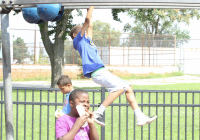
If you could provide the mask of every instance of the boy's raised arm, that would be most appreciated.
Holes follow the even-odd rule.
[[[87,31],[87,35],[92,41],[93,28],[93,22],[92,18],[91,18]]]
[[[87,12],[87,13],[84,24],[83,25],[81,29],[81,36],[83,36],[84,35],[87,28],[90,23],[91,20],[94,7],[95,6],[90,6],[90,7]]]

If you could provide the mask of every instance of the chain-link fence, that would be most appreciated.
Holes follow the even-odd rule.
[[[176,65],[180,66],[184,64],[195,63],[200,60],[199,49],[200,39],[192,40],[176,40],[176,36],[158,35],[136,34],[120,33],[122,34],[117,33],[113,34],[107,33],[94,33],[93,40],[96,46],[101,59],[103,60],[104,64],[109,65],[132,66],[159,66]],[[11,64],[50,64],[49,58],[43,45],[40,34],[39,30],[15,29],[10,29],[11,53]],[[65,43],[64,56],[65,64],[81,64],[81,61],[79,53],[73,49],[73,45],[72,41],[66,40]],[[0,45],[0,64],[2,61],[2,48]]]

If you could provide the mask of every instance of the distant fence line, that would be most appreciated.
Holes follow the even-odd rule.
[[[129,47],[125,46],[121,47],[111,47],[113,46],[107,47],[97,47],[100,57],[103,60],[104,64],[110,65],[131,66],[173,66],[178,64],[179,63],[192,63],[200,60],[199,51],[200,53],[200,45],[198,48],[198,44],[200,44],[200,39],[198,40],[190,40],[188,44],[184,46],[180,44],[177,48],[168,48],[160,47],[156,48],[150,47]],[[22,53],[17,56],[21,58],[19,63],[18,59],[13,57],[13,59],[12,63],[15,64],[50,64],[49,58],[44,47],[40,46],[41,47],[35,47],[31,46],[27,47],[17,46],[16,46],[10,48],[13,48],[13,52],[19,50],[22,52],[29,52],[29,55]],[[64,55],[65,64],[80,64],[80,57],[79,53],[75,50],[73,49],[71,40],[66,43],[70,46],[65,46],[65,50]],[[196,44],[196,48],[194,48],[190,47],[190,44]]]
[[[134,93],[137,99],[139,105],[144,113],[150,116],[159,115],[156,121],[142,127],[137,127],[135,122],[136,120],[132,109],[128,103],[125,96],[120,96],[106,109],[104,119],[105,119],[106,127],[101,127],[96,124],[101,140],[121,140],[138,139],[143,140],[150,139],[148,140],[183,139],[196,140],[200,138],[200,126],[199,128],[200,120],[200,91],[182,90],[134,90]],[[54,115],[56,108],[62,108],[63,102],[65,97],[58,89],[44,88],[27,88],[13,87],[13,105],[14,127],[14,136],[16,140],[21,139],[55,140],[55,124],[56,120]],[[96,110],[96,108],[105,98],[109,94],[105,88],[91,90],[85,89],[89,94],[92,111]],[[4,94],[3,87],[0,87],[1,90],[0,95],[0,134],[0,139],[5,139],[5,125]]]
[[[200,54],[199,56],[200,49],[200,39],[180,40],[176,40],[176,37],[172,35],[162,35],[140,34],[120,33],[116,34],[106,33],[94,33],[94,42],[97,47],[98,52],[105,65],[135,66],[168,66],[183,65],[184,62],[186,72],[192,66],[185,66],[196,63],[200,60]],[[50,64],[49,58],[43,45],[40,34],[38,30],[30,29],[10,29],[11,43],[11,64]],[[72,41],[65,41],[64,62],[66,64],[73,64],[80,65],[81,64],[79,53],[73,49],[72,45]],[[19,31],[21,35],[26,35],[21,37],[25,44],[18,42],[20,44],[13,43],[21,36],[18,36]],[[96,39],[100,34],[105,34],[105,38],[101,39]],[[2,57],[0,52],[0,64],[2,61]]]
[[[171,35],[161,35],[141,34],[119,33],[114,34],[108,33],[94,33],[94,37],[93,40],[97,48],[99,54],[104,63],[108,65],[115,65],[128,66],[132,65],[141,66],[148,66],[153,65],[157,66],[162,65],[175,65],[175,51],[176,43],[175,36]],[[12,57],[11,63],[16,64],[50,64],[48,56],[41,40],[40,34],[38,30],[20,29],[10,29],[11,39],[11,59]],[[72,41],[65,41],[65,47],[64,56],[65,64],[80,64],[80,57],[77,51],[73,50]],[[23,37],[19,37],[25,42],[17,42],[20,44],[17,44],[16,40],[19,39],[18,32],[23,35],[27,35]],[[106,38],[100,39],[95,39],[101,34],[105,34]],[[33,40],[28,42],[25,40]]]

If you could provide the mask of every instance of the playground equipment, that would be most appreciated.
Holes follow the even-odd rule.
[[[159,8],[159,9],[163,8],[182,9],[199,9],[200,7],[200,1],[198,0],[152,0],[106,0],[86,0],[88,1],[80,0],[36,0],[2,0],[2,1],[1,5],[4,6],[3,5],[7,7],[17,8],[32,7],[37,7],[38,4],[63,4],[61,5],[68,9],[84,9],[89,7],[90,6],[95,6],[95,9],[118,9],[123,8],[127,9],[130,8],[134,9],[141,8]]]
[[[126,9],[130,8],[134,9],[143,8],[155,8],[162,9],[160,8],[173,9],[200,9],[200,0],[141,0],[86,0],[33,0],[2,0],[0,1],[0,5],[1,23],[2,45],[3,61],[3,77],[4,77],[3,81],[4,85],[5,109],[6,131],[6,136],[7,140],[14,140],[13,114],[12,105],[12,87],[11,72],[10,51],[10,47],[9,24],[9,14],[11,10],[17,11],[18,12],[23,8],[37,7],[37,5],[42,4],[62,4],[63,7],[67,9],[82,9],[89,8],[89,6],[95,6],[95,9]],[[61,9],[55,18],[52,20],[59,20],[60,17],[61,19],[62,12],[60,12],[60,11],[64,11],[61,7]],[[101,132],[105,132],[105,128],[101,128]],[[47,17],[43,20],[48,20],[51,18]],[[40,22],[36,20],[35,20],[34,22]]]
[[[39,24],[44,22],[44,20],[42,20],[39,16],[37,12],[37,8],[35,7],[32,7],[28,8],[22,8],[22,13],[24,18],[28,23],[32,23]]]
[[[37,7],[37,11],[40,18],[45,21],[55,21],[59,20],[62,16],[64,12],[64,8],[65,7],[61,6],[61,4],[38,4]]]
[[[4,12],[6,8],[7,9],[12,9],[18,12],[22,9],[24,19],[29,23],[34,23],[39,24],[45,21],[58,21],[62,16],[64,12],[64,9],[82,9],[89,8],[89,6],[95,6],[95,9],[120,9],[120,8],[124,9],[133,8],[131,9],[146,8],[159,8],[159,9],[163,8],[184,9],[200,9],[200,0],[165,0],[161,1],[157,0],[143,0],[141,3],[141,0],[89,0],[85,1],[81,0],[56,0],[58,1],[50,0],[25,0],[27,1],[21,0],[3,0],[0,4],[0,6],[4,8]],[[3,10],[0,10],[1,13],[4,13]],[[62,3],[60,4],[57,3]]]
[[[58,21],[62,16],[64,12],[64,7],[59,4],[38,4],[37,7],[22,8],[22,13],[24,18],[28,23],[32,23],[39,24],[44,22],[45,21]]]

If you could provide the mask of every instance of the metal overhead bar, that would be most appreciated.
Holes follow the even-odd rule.
[[[193,7],[198,6],[200,6],[200,2],[199,4],[191,4],[179,3],[175,4],[169,3],[136,3],[131,2],[127,3],[123,3],[124,4],[122,5],[122,3],[65,3],[61,5],[70,6],[189,6],[191,7],[195,6]]]
[[[95,9],[131,9],[146,8],[150,8],[167,9],[200,9],[200,4],[186,4],[180,3],[176,4],[168,3],[135,3],[131,2],[133,3],[128,2],[130,3],[107,3],[103,2],[105,3],[64,3],[61,5],[65,7],[65,9],[85,9],[90,7],[88,6],[95,6]],[[36,4],[31,4],[33,5],[13,5],[13,8],[21,8],[36,7]]]
[[[177,7],[161,6],[163,7],[157,6],[150,7],[148,6],[95,6],[95,9],[147,9],[151,8],[156,9],[200,9],[200,7],[179,7],[175,6]],[[65,7],[65,9],[86,9],[90,7],[88,6],[72,6],[68,7]]]
[[[86,3],[84,4],[96,3],[95,7],[96,6],[100,6],[101,3],[105,3],[106,5],[104,6],[109,6],[109,3],[120,3],[122,7],[123,6],[126,6],[126,3],[132,3],[134,6],[134,3],[140,3],[144,5],[145,6],[152,6],[152,4],[159,3],[166,4],[171,4],[175,6],[178,4],[200,4],[200,0],[142,0],[142,3],[141,0],[55,0],[57,1],[53,0],[2,0],[1,6],[2,4],[9,5],[9,4],[16,5],[24,5],[41,4],[61,4],[78,3]]]
[[[200,0],[142,0],[143,1],[141,2],[141,0],[56,0],[57,1],[53,0],[36,0],[38,1],[34,0],[12,0],[12,3],[15,4],[19,5],[28,4],[46,4],[44,3],[48,4],[53,3],[175,3],[196,4],[200,3]],[[10,2],[10,0],[5,0],[8,2]]]
[[[64,6],[65,6],[66,9],[82,9],[89,8],[89,6],[95,6],[95,9],[130,9],[147,8],[156,8],[163,9],[161,8],[170,9],[176,9],[174,8],[181,9],[200,9],[200,4],[178,4],[166,3],[168,4],[162,3],[123,3],[123,6],[122,3],[65,3],[61,5]]]

